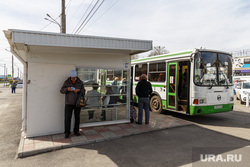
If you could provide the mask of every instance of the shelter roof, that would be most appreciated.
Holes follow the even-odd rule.
[[[63,53],[68,52],[79,52],[84,53],[84,52],[107,53],[119,53],[131,55],[141,53],[147,51],[152,50],[152,40],[142,40],[121,38],[105,37],[99,36],[79,35],[67,34],[46,32],[11,29],[8,30],[4,30],[5,35],[8,41],[11,46],[11,50],[15,55],[17,54],[25,61],[23,54],[23,52],[30,52],[28,51],[37,52],[57,52],[59,51]]]

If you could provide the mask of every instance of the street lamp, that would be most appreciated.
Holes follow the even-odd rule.
[[[46,15],[51,19],[45,18],[44,19],[53,23],[56,24],[61,28],[61,25],[53,18],[48,14]]]

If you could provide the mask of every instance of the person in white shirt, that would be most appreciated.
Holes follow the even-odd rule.
[[[88,106],[94,109],[92,110],[90,110],[88,111],[89,115],[89,120],[94,118],[94,115],[95,109],[99,107],[100,105],[100,100],[101,96],[99,92],[97,90],[99,86],[97,83],[93,83],[92,85],[93,89],[89,91],[87,91],[86,98],[86,106]]]

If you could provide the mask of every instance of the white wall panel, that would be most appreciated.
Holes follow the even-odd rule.
[[[37,136],[46,134],[62,133],[64,130],[64,107],[65,95],[61,94],[60,90],[63,83],[69,76],[70,71],[76,67],[71,65],[67,65],[36,63],[28,63],[28,80],[30,80],[30,84],[27,85],[28,90],[27,107],[27,136]]]

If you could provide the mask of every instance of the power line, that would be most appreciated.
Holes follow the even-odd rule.
[[[91,24],[86,28],[83,32],[89,28],[90,27],[96,22],[105,14],[115,5],[117,5],[115,4],[119,2],[119,0],[118,0],[110,6],[104,13],[100,16]]]
[[[88,10],[91,6],[94,1],[95,0],[92,0],[91,4],[89,5],[87,9],[82,16],[77,25],[73,31],[72,33],[74,33],[74,32],[77,28],[80,23],[87,12]]]
[[[70,20],[69,23],[71,23],[72,19],[78,11],[82,5],[85,0],[82,0],[82,3],[80,4],[75,12],[69,20]]]
[[[70,0],[66,6],[67,11],[65,12],[68,13],[72,0]]]
[[[97,0],[97,1],[89,13],[79,27],[76,31],[75,34],[79,34],[79,31],[83,25],[90,15],[95,8],[97,4],[98,4],[100,0]],[[103,3],[102,1],[101,5]],[[105,0],[103,0],[103,1],[104,1]],[[99,8],[99,7],[98,6],[98,8]]]
[[[79,30],[78,35],[87,24],[95,14],[104,2],[106,0],[103,0],[101,3],[92,15],[88,20],[82,27],[80,31]]]

